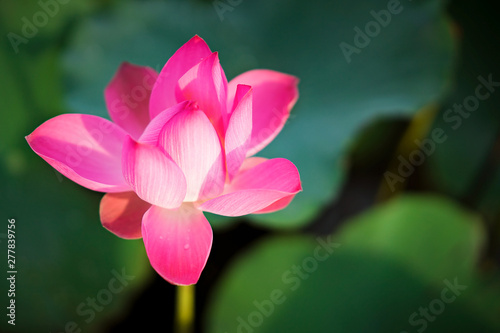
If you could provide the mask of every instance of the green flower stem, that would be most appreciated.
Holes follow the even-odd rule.
[[[175,327],[175,332],[180,333],[190,333],[194,332],[195,303],[195,285],[191,285],[187,286],[177,286],[176,304]]]

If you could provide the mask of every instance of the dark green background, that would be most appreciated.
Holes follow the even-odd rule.
[[[417,332],[424,325],[410,322],[410,315],[438,301],[444,288],[455,279],[467,288],[436,317],[426,322],[425,332],[500,332],[499,226],[500,220],[500,91],[494,92],[456,130],[444,119],[446,110],[474,93],[480,75],[500,82],[499,60],[499,22],[492,4],[461,1],[400,1],[401,11],[347,62],[338,44],[343,42],[354,45],[355,27],[363,28],[374,18],[370,12],[386,9],[389,1],[335,1],[263,0],[221,1],[230,7],[220,18],[212,1],[69,1],[65,4],[41,0],[54,11],[32,36],[23,36],[23,28],[45,9],[38,1],[0,1],[0,95],[1,107],[0,156],[1,212],[0,247],[5,255],[1,266],[7,278],[7,219],[16,219],[16,327],[7,324],[5,313],[0,324],[1,332],[62,332],[67,331],[104,332],[172,330],[175,288],[160,278],[150,267],[141,241],[123,241],[102,228],[97,212],[101,194],[89,191],[64,178],[29,149],[24,137],[46,120],[61,113],[75,112],[107,116],[102,92],[121,62],[127,61],[160,69],[176,49],[197,33],[218,53],[228,79],[253,68],[268,68],[299,76],[300,98],[282,132],[259,156],[288,158],[298,166],[304,189],[288,208],[279,213],[232,219],[207,216],[214,228],[214,248],[197,287],[196,332],[236,332],[241,322],[262,317],[262,322],[249,328],[256,332]],[[447,136],[411,174],[392,191],[384,175],[398,172],[399,158],[406,159],[418,149],[414,141],[432,138],[432,129],[442,129]],[[90,319],[77,308],[107,291],[116,270],[134,278]],[[323,261],[313,259],[319,236],[340,245]],[[268,304],[272,290],[282,290],[285,300],[268,315],[254,304]],[[317,260],[307,276],[289,272],[293,267]],[[3,309],[8,303],[6,279],[0,289]],[[16,49],[11,42],[13,34],[26,38]]]

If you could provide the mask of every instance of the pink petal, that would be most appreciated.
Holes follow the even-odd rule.
[[[292,197],[301,190],[300,177],[297,169],[290,161],[280,158],[268,160],[257,165],[236,175],[233,181],[225,190],[223,195],[205,202],[199,207],[204,211],[227,216],[239,216],[261,211],[281,200],[288,197]],[[269,208],[274,210],[276,206],[284,208],[284,201]]]
[[[205,114],[201,111],[182,111],[176,115],[165,125],[160,134],[158,143],[182,170],[186,178],[187,186],[187,193],[184,201],[196,201],[199,199],[214,197],[222,192],[225,179],[224,159],[219,138],[213,126]]]
[[[237,84],[244,84],[252,86],[253,90],[253,118],[252,137],[247,156],[253,155],[264,148],[268,143],[272,141],[281,130],[288,118],[291,109],[298,98],[298,79],[293,76],[269,70],[254,70],[243,73],[229,82],[228,89],[228,105],[233,105],[233,101],[237,88]]]
[[[289,195],[277,201],[263,209],[258,211],[253,212],[253,214],[258,214],[269,213],[277,211],[285,208],[293,199],[295,195]],[[246,171],[268,160],[268,159],[260,157],[251,157],[245,159],[240,169],[240,173]]]
[[[284,196],[283,198],[276,201],[272,204],[268,206],[263,209],[256,211],[253,212],[253,214],[262,214],[275,212],[283,209],[287,207],[293,199],[295,195]]]
[[[213,237],[211,227],[201,211],[194,208],[193,204],[185,203],[175,211],[153,206],[144,215],[142,227],[142,233],[147,254],[153,268],[166,280],[173,284],[180,285],[189,285],[197,282],[206,263],[210,252]]]
[[[104,195],[100,203],[100,218],[102,223],[105,228],[121,238],[128,239],[137,239],[142,237],[141,230],[142,219],[144,214],[152,205],[142,200],[133,192],[121,192],[119,193],[109,193]]]
[[[175,95],[175,88],[179,79],[190,69],[212,53],[203,39],[196,35],[179,49],[175,53],[168,61],[161,71],[151,94],[150,105],[150,117],[152,119],[161,112],[171,106],[178,104]]]
[[[155,146],[157,145],[159,133],[160,133],[162,129],[169,120],[178,113],[185,110],[194,110],[199,109],[195,103],[188,101],[184,101],[169,108],[163,111],[154,118],[148,125],[139,139],[139,142],[144,143]]]
[[[140,198],[148,203],[166,208],[176,208],[180,206],[186,194],[186,180],[180,168],[173,162],[171,158],[164,154],[159,148],[136,142],[129,138],[125,144],[123,154],[123,167],[124,177]]]
[[[122,175],[121,160],[123,143],[126,138],[126,132],[115,124],[105,119],[96,116],[79,114],[63,114],[48,120],[25,138],[33,150],[53,167],[68,178],[81,185],[92,190],[106,192],[121,192],[131,190]]]
[[[250,142],[252,129],[252,91],[250,86],[239,85],[236,93],[235,104],[237,103],[229,121],[225,136],[226,163],[229,180],[232,180],[234,176],[238,171],[246,156],[247,149]]]
[[[240,173],[242,173],[264,162],[268,161],[268,159],[263,157],[247,157],[243,162],[240,168]]]
[[[128,132],[134,139],[138,139],[149,122],[149,100],[152,88],[156,81],[158,74],[152,69],[148,67],[139,66],[128,63],[123,63],[105,90],[105,99],[109,114],[112,120]]]
[[[215,52],[190,69],[180,78],[176,87],[176,98],[178,102],[185,100],[195,101],[208,117],[211,121],[218,132],[222,135],[224,132],[226,113],[227,91],[227,80],[223,70],[220,64],[217,52]]]

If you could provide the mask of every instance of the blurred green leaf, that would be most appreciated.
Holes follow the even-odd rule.
[[[426,164],[428,174],[440,191],[457,198],[468,205],[484,212],[492,219],[500,215],[499,195],[491,196],[500,185],[500,119],[498,109],[500,102],[500,71],[498,65],[498,52],[491,46],[500,43],[500,37],[496,34],[489,36],[483,32],[497,30],[491,24],[496,22],[494,13],[489,6],[482,6],[475,10],[472,3],[464,2],[457,2],[450,9],[456,18],[461,34],[460,58],[458,63],[456,85],[443,104],[433,126],[442,129],[447,137],[445,142],[438,145]],[[486,206],[480,207],[482,201],[487,201]]]
[[[47,119],[65,111],[63,96],[60,56],[61,46],[69,19],[88,9],[90,2],[75,1],[62,8],[25,43],[19,44],[17,52],[12,46],[8,37],[9,33],[22,34],[24,18],[28,19],[43,9],[38,2],[19,1],[0,3],[0,33],[4,36],[0,51],[0,95],[4,124],[0,135],[0,181],[2,185],[0,247],[7,255],[7,227],[9,219],[15,219],[15,231],[16,241],[15,256],[16,284],[15,297],[6,295],[10,286],[5,278],[1,284],[4,291],[3,304],[7,305],[10,299],[16,299],[16,325],[12,326],[4,319],[0,324],[0,332],[68,331],[101,332],[129,306],[133,298],[150,277],[151,270],[141,241],[124,241],[104,229],[99,221],[99,200],[102,195],[83,189],[56,172],[30,149],[24,137]]]
[[[3,217],[1,233],[7,232],[7,219],[15,219],[16,256],[16,332],[27,332],[42,331],[63,332],[68,322],[73,322],[84,331],[102,332],[103,326],[127,307],[133,297],[145,283],[151,272],[141,240],[131,241],[120,239],[103,228],[99,221],[98,211],[100,194],[90,192],[76,185],[60,175],[31,151],[27,146],[17,157],[25,172],[21,175],[7,177],[5,170],[1,170],[0,177],[5,195],[0,204]],[[134,276],[124,283],[111,281],[124,272],[128,276]],[[4,319],[0,325],[3,331],[10,327]],[[7,244],[5,238],[0,244],[5,253]],[[1,289],[8,290],[5,278]],[[89,299],[95,299],[96,307],[89,303]]]
[[[4,1],[0,2],[0,17],[2,25],[6,32],[6,39],[9,43],[9,50],[17,54],[30,53],[45,46],[49,40],[53,40],[64,34],[69,22],[81,14],[89,12],[100,4],[98,0],[85,1],[81,0],[44,0],[38,1],[21,0],[17,1]],[[24,40],[19,45],[12,46],[21,40]],[[16,47],[18,52],[15,52]]]
[[[481,77],[488,82],[488,76],[495,82],[500,82],[500,77],[494,77],[486,71],[474,77],[460,79],[456,91],[449,97],[447,102],[441,110],[433,124],[433,129],[442,129],[446,137],[446,141],[436,146],[435,152],[430,156],[427,170],[437,184],[440,190],[465,200],[471,199],[475,200],[482,196],[484,188],[475,188],[475,186],[489,186],[494,175],[494,169],[491,173],[485,174],[485,167],[490,154],[499,155],[492,151],[500,133],[500,125],[497,106],[500,99],[500,91],[488,92],[485,87],[480,89],[480,93],[488,93],[489,97],[484,100],[479,100],[476,96],[476,87],[485,85],[477,77]],[[464,102],[469,103],[477,101],[476,107],[472,108],[473,104],[468,104],[466,109]]]
[[[489,185],[484,194],[480,203],[480,209],[490,220],[500,226],[500,168],[499,166],[492,178],[489,181]]]
[[[386,205],[373,208],[370,212],[365,214],[346,223],[346,227],[341,230],[337,240],[343,244],[350,244],[348,248],[397,261],[408,268],[426,280],[439,281],[453,275],[458,275],[464,279],[471,273],[481,252],[484,241],[484,231],[478,216],[466,213],[447,200],[432,196],[406,196],[393,201]]]
[[[301,174],[304,189],[287,209],[279,213],[251,216],[254,221],[277,227],[296,227],[304,224],[335,196],[344,178],[343,153],[346,144],[363,125],[380,115],[410,115],[423,106],[439,98],[448,81],[451,70],[454,48],[448,21],[443,14],[442,3],[437,1],[413,2],[401,2],[396,14],[392,14],[373,36],[347,61],[340,46],[342,42],[355,46],[356,27],[363,29],[370,22],[376,22],[372,12],[387,11],[388,1],[317,1],[243,1],[222,14],[222,21],[212,2],[156,1],[119,3],[113,12],[104,12],[83,23],[73,37],[66,58],[69,103],[76,112],[106,116],[103,94],[103,90],[122,61],[148,65],[159,71],[174,51],[194,35],[198,34],[205,39],[212,49],[220,52],[221,62],[229,79],[246,70],[257,68],[268,68],[293,74],[301,79],[299,101],[282,133],[260,154],[267,157],[286,157],[296,164]]]
[[[349,221],[337,236],[320,240],[301,236],[269,238],[251,248],[228,269],[212,296],[205,319],[209,332],[414,332],[418,331],[435,332],[496,332],[500,327],[499,319],[494,319],[495,308],[489,308],[489,304],[499,304],[498,298],[493,303],[479,302],[478,295],[500,295],[500,287],[492,286],[489,290],[476,279],[475,266],[484,238],[480,220],[449,201],[438,197],[408,196],[395,199]],[[445,288],[445,297],[452,297],[450,285],[454,285],[456,299],[445,301],[442,295]],[[432,319],[426,320],[420,309],[427,308]],[[338,244],[330,247],[323,244]]]
[[[26,100],[22,94],[23,88],[21,80],[17,74],[15,68],[13,68],[12,59],[7,53],[4,48],[0,48],[0,65],[2,69],[2,77],[0,80],[0,97],[6,107],[2,107],[2,116],[6,119],[10,119],[10,123],[9,126],[4,126],[0,132],[0,152],[4,158],[4,156],[17,139],[16,136],[24,131],[25,131],[28,120],[29,101]]]

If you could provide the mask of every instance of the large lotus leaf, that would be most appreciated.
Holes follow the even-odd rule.
[[[301,236],[286,236],[269,238],[249,249],[229,267],[212,296],[205,319],[209,332],[413,332],[418,330],[432,332],[496,332],[500,326],[495,314],[499,301],[492,296],[485,299],[485,295],[499,295],[499,288],[493,284],[482,284],[476,275],[475,268],[484,237],[480,219],[447,200],[437,197],[409,196],[395,199],[349,221],[337,235],[324,238],[316,238]],[[427,319],[421,309],[428,312],[431,319]]]
[[[343,150],[361,126],[381,115],[411,115],[424,105],[439,98],[448,81],[451,70],[454,49],[449,23],[444,14],[442,1],[325,1],[307,2],[298,0],[286,1],[255,0],[224,2],[226,11],[217,6],[222,2],[171,1],[167,3],[156,1],[125,3],[117,5],[114,11],[101,13],[82,23],[73,37],[66,56],[66,70],[68,81],[68,100],[75,112],[90,113],[106,116],[102,91],[123,60],[160,69],[177,48],[197,33],[204,38],[213,50],[219,51],[221,62],[229,79],[246,70],[257,68],[268,68],[293,74],[300,78],[300,98],[284,130],[260,155],[267,157],[284,157],[293,161],[301,173],[304,191],[298,195],[289,208],[279,213],[253,216],[253,220],[275,226],[291,227],[303,225],[334,197],[344,177]]]
[[[84,331],[102,332],[103,325],[128,306],[151,272],[141,240],[131,241],[120,239],[103,228],[99,221],[98,210],[100,194],[94,194],[66,180],[61,176],[57,177],[51,167],[32,153],[28,158],[21,154],[17,163],[27,171],[19,175],[8,175],[3,168],[0,173],[4,194],[0,206],[3,217],[1,235],[7,233],[8,219],[15,219],[15,256],[16,282],[15,293],[16,315],[15,328],[3,320],[0,324],[1,330],[7,332],[9,327],[15,332],[53,331],[60,332],[67,330],[66,325],[78,327]],[[7,263],[7,239],[5,235],[0,243]],[[3,279],[2,289],[8,291],[7,280]],[[6,292],[3,298],[6,305],[9,300]]]
[[[497,106],[500,100],[500,78],[485,71],[474,77],[465,77],[461,79],[455,93],[451,96],[434,121],[432,130],[442,130],[446,139],[443,143],[436,143],[436,148],[429,158],[428,171],[441,189],[472,204],[483,195],[485,190],[490,186],[494,177],[497,152],[498,136],[500,125]]]
[[[142,242],[121,240],[104,229],[99,222],[98,210],[101,194],[93,193],[78,186],[56,172],[30,149],[24,137],[44,121],[51,117],[64,112],[60,60],[60,44],[68,18],[87,7],[83,2],[73,2],[62,9],[26,43],[20,44],[17,54],[8,38],[4,38],[0,50],[0,98],[2,102],[1,112],[3,121],[0,137],[0,181],[2,185],[0,245],[4,258],[4,276],[1,283],[4,320],[0,324],[0,332],[76,332],[81,331],[103,332],[110,321],[131,304],[132,298],[142,287],[151,273]],[[22,34],[24,18],[31,20],[34,15],[42,10],[38,2],[17,1],[0,3],[0,32],[4,37],[11,33]],[[11,309],[6,309],[11,300],[15,300],[15,326],[8,323]],[[15,253],[10,252],[13,267],[7,267],[8,244],[13,248],[11,236],[15,236]],[[7,278],[15,274],[15,291],[9,292],[13,287]],[[8,231],[9,221],[15,221],[14,233]],[[17,273],[7,273],[7,268]]]

